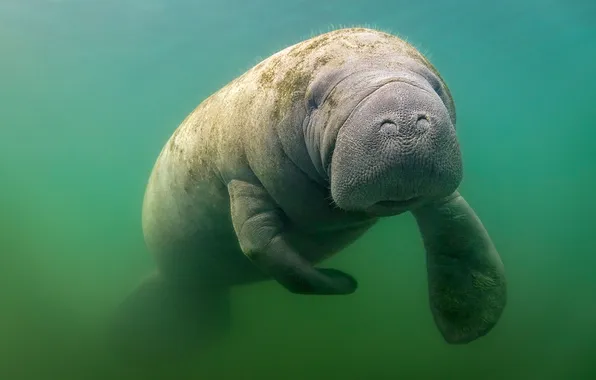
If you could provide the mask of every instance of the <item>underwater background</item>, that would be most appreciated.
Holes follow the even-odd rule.
[[[464,180],[460,190],[483,221],[506,265],[509,302],[500,322],[488,336],[465,346],[447,346],[435,327],[428,306],[425,259],[422,241],[410,214],[384,220],[360,240],[324,264],[351,273],[359,280],[359,290],[349,297],[309,297],[293,295],[272,281],[233,290],[233,329],[223,341],[190,366],[150,376],[167,379],[515,379],[596,379],[596,75],[596,2],[592,0],[518,0],[492,1],[220,0],[0,0],[0,379],[10,380],[151,378],[134,373],[111,371],[99,347],[101,325],[120,300],[154,265],[143,244],[140,216],[144,188],[155,159],[173,130],[202,100],[270,54],[316,34],[345,26],[372,26],[404,37],[428,56],[449,85],[457,106],[459,135],[464,158]]]

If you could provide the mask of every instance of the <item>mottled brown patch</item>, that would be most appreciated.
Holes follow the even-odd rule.
[[[263,70],[259,78],[259,84],[264,87],[269,87],[273,82],[275,78],[275,71],[273,66],[272,65],[268,68]]]
[[[323,45],[329,41],[330,37],[329,35],[322,35],[313,39],[308,43],[304,45],[300,44],[290,51],[288,55],[301,60],[304,59],[315,50]]]
[[[279,122],[284,116],[285,112],[291,108],[292,103],[296,101],[299,96],[303,95],[313,74],[313,71],[326,64],[333,59],[332,54],[323,54],[312,61],[312,56],[329,41],[330,35],[322,35],[306,43],[298,44],[289,50],[284,56],[273,56],[261,70],[257,81],[259,85],[265,89],[269,89],[274,91],[273,100],[273,111],[272,116],[275,122]]]
[[[294,102],[297,89],[305,89],[312,75],[303,70],[302,65],[297,66],[292,68],[286,72],[282,80],[275,85],[276,94],[274,102],[273,117],[276,122],[279,122],[282,118],[285,112],[290,108],[290,104]]]
[[[333,58],[330,54],[324,54],[324,55],[317,58],[314,65],[314,69],[316,70],[330,62]]]

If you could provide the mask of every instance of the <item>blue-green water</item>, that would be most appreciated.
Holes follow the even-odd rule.
[[[593,244],[596,209],[596,94],[596,2],[575,0],[479,1],[321,1],[57,0],[2,0],[0,12],[0,378],[10,380],[31,379],[136,378],[122,371],[118,377],[101,377],[107,366],[97,348],[98,328],[114,306],[152,265],[141,238],[140,209],[145,184],[157,154],[177,125],[200,101],[265,57],[286,46],[338,26],[368,25],[401,35],[427,54],[451,88],[458,109],[458,132],[464,156],[465,177],[461,190],[484,222],[505,262],[509,284],[509,304],[499,324],[488,336],[466,346],[447,346],[435,328],[428,308],[424,251],[412,216],[406,215],[387,220],[329,263],[358,277],[360,288],[352,297],[303,297],[291,295],[273,282],[235,289],[233,300],[233,329],[223,342],[195,363],[193,368],[178,369],[162,378],[241,379],[532,379],[596,379],[596,250]]]

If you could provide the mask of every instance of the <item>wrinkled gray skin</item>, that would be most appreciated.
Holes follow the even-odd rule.
[[[313,266],[358,239],[381,218],[412,211],[419,226],[427,256],[430,307],[437,325],[447,343],[468,343],[486,334],[498,321],[506,302],[506,287],[502,262],[479,218],[456,190],[462,179],[462,160],[455,130],[456,114],[450,92],[438,73],[419,52],[399,38],[374,30],[360,28],[335,30],[294,45],[266,59],[201,103],[182,123],[160,153],[149,181],[143,207],[143,229],[148,247],[155,256],[159,270],[133,293],[126,304],[129,329],[151,313],[161,313],[160,322],[144,321],[160,331],[167,331],[171,344],[181,346],[171,325],[177,324],[188,342],[227,320],[228,290],[231,286],[272,279],[295,294],[348,295],[357,289],[356,279],[342,271]],[[187,315],[165,307],[165,300],[186,306]],[[198,325],[193,330],[183,323]]]

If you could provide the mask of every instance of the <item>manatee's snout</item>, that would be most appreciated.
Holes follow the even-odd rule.
[[[396,80],[384,85],[362,100],[339,131],[332,157],[330,175],[332,197],[337,206],[345,210],[364,211],[380,215],[393,215],[409,210],[426,201],[446,196],[456,190],[462,179],[462,160],[454,126],[446,106],[429,84],[423,81]]]

